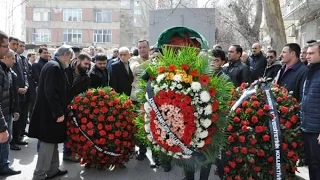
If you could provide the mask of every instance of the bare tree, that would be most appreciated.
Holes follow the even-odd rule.
[[[286,43],[286,37],[284,23],[282,16],[279,0],[264,0],[263,2],[265,18],[266,18],[266,24],[268,28],[268,32],[271,38],[271,44],[270,44],[277,52],[281,52],[282,48]]]

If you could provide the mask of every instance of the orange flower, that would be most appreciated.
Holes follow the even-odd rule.
[[[170,72],[174,72],[176,68],[176,66],[174,65],[169,65],[168,70]]]
[[[157,71],[159,73],[163,73],[165,69],[163,66],[160,66]]]
[[[182,63],[181,68],[186,71],[189,70],[190,66],[187,64],[183,64]]]
[[[190,75],[197,77],[199,76],[199,72],[196,70],[192,70],[190,73]]]

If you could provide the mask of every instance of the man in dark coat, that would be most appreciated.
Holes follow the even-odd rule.
[[[103,54],[100,53],[96,55],[95,63],[94,67],[90,70],[89,74],[91,81],[91,86],[92,88],[103,87],[108,86],[108,74],[106,70],[107,60],[107,56]]]
[[[281,55],[282,63],[284,63],[285,64],[279,72],[276,78],[275,79],[276,83],[287,88],[289,92],[292,91],[293,93],[293,97],[295,97],[300,103],[302,92],[303,84],[306,78],[307,66],[304,64],[299,60],[300,52],[301,50],[299,45],[295,43],[290,43],[285,45],[282,51]]]
[[[49,58],[49,53],[47,49],[48,48],[42,47],[44,48],[40,48],[39,51],[40,57],[37,63],[34,63],[32,66],[32,72],[33,78],[36,84],[38,84],[41,71],[45,64],[48,62]]]
[[[301,118],[301,127],[303,132],[304,138],[304,145],[306,160],[308,167],[310,180],[319,180],[320,178],[320,116],[319,106],[320,102],[320,66],[320,42],[316,42],[309,45],[307,52],[307,62],[309,63],[306,81],[304,82],[300,116]]]
[[[90,88],[90,78],[88,74],[88,70],[90,69],[91,63],[91,56],[85,53],[81,53],[79,54],[78,54],[77,58],[72,61],[70,66],[66,69],[66,73],[71,86],[68,90],[67,97],[67,104],[70,104],[73,98],[79,94],[83,92],[84,92]],[[63,160],[75,162],[78,162],[78,158],[72,157],[72,153],[70,149],[67,149],[67,148],[64,143],[63,156]]]
[[[266,66],[267,66],[267,61],[264,55],[261,51],[261,45],[258,43],[256,43],[252,45],[252,54],[249,58],[249,59],[248,63],[251,71],[251,81],[254,81],[262,77]]]
[[[133,75],[129,65],[130,53],[129,49],[127,47],[123,47],[119,49],[120,59],[121,60],[117,62],[113,64],[112,64],[110,72],[110,86],[118,93],[124,93],[128,96],[130,96],[131,92],[133,79]]]
[[[35,62],[35,53],[28,53],[26,61],[28,65],[28,82],[29,86],[28,91],[28,114],[29,120],[31,119],[34,106],[36,98],[36,84],[33,77],[32,66]]]
[[[250,77],[250,71],[248,66],[241,62],[240,58],[242,54],[243,51],[241,46],[237,45],[231,45],[228,51],[229,66],[225,69],[226,74],[228,75],[235,86],[236,87],[240,86],[243,82],[249,83],[251,82]]]
[[[9,68],[13,67],[15,60],[15,53],[11,50],[8,51],[8,38],[6,34],[0,31],[0,44],[1,42],[0,51],[0,105],[1,103],[0,110],[0,176],[7,176],[11,175],[20,174],[22,171],[15,171],[9,167],[9,146],[10,138],[12,131],[12,121],[19,119],[18,106],[17,88],[15,84],[16,80],[16,76],[14,72]]]
[[[65,119],[67,107],[67,94],[69,83],[65,70],[70,64],[73,52],[70,46],[62,46],[57,49],[54,60],[48,62],[42,69],[38,86],[38,94],[33,114],[30,122],[29,133],[29,137],[37,138],[40,142],[37,165],[33,175],[33,180],[37,180],[56,177],[67,173],[67,171],[63,171],[59,169],[59,160],[58,143],[64,143],[66,139],[66,130],[67,128]]]
[[[276,77],[278,73],[282,66],[280,62],[275,58],[277,58],[277,54],[275,50],[268,50],[266,59],[267,57],[268,64],[265,69],[263,77],[267,78],[268,79],[270,78],[272,80]]]

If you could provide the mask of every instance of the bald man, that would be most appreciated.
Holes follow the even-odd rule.
[[[249,58],[249,65],[251,72],[251,80],[254,81],[258,79],[263,76],[264,71],[267,65],[267,61],[265,56],[263,54],[261,50],[261,45],[258,43],[254,43],[252,46],[252,54]]]

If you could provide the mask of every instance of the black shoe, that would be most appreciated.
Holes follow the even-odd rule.
[[[21,148],[15,144],[10,144],[10,149],[13,150],[17,151],[21,150]]]
[[[163,166],[164,172],[168,172],[171,171],[171,164],[170,164]]]
[[[52,179],[59,176],[62,176],[68,173],[68,171],[66,170],[58,170],[58,172],[52,176],[46,178],[46,180]]]
[[[9,168],[5,170],[0,172],[0,176],[7,176],[21,174],[21,171],[17,171],[10,168]]]
[[[29,134],[25,131],[21,133],[21,137],[26,136]]]
[[[144,154],[137,154],[139,155],[135,158],[139,161],[143,161],[145,159],[146,155]]]
[[[15,142],[15,144],[20,145],[28,145],[28,142],[23,140],[19,140]]]

